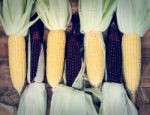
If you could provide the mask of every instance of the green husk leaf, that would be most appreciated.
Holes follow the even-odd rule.
[[[147,4],[147,1],[145,0],[118,0],[117,17],[119,29],[125,34],[136,34],[140,36],[141,37],[142,37],[149,27],[150,23],[150,17],[149,8]]]
[[[100,110],[100,114],[98,115],[105,115],[103,114],[108,115],[138,115],[138,112],[136,108],[129,98],[128,97],[128,96],[125,89],[124,88],[123,84],[114,83],[106,82],[103,84],[102,91],[102,101]]]
[[[116,10],[117,4],[117,0],[104,0],[103,5],[103,18],[107,17],[108,15],[112,15],[115,10]]]
[[[36,12],[36,4],[34,2],[31,13],[31,18]]]
[[[37,0],[36,6],[37,12],[43,22],[47,27],[48,29],[53,30],[61,29],[65,30],[67,28],[68,22],[70,19],[71,14],[71,10],[69,0],[44,0],[46,1],[41,0]]]
[[[45,89],[45,84],[43,83],[32,83],[28,85],[27,85],[25,89],[20,98],[19,107],[18,105],[17,115],[46,115],[47,101],[47,93]]]
[[[49,10],[49,4],[48,0],[43,0],[45,1],[41,0],[37,0],[36,5],[36,10],[38,14],[38,16],[39,14],[41,19],[45,25],[46,26],[48,27],[46,28],[50,28],[50,25],[49,27],[50,23],[50,15],[49,14],[50,10],[49,12],[50,8]]]
[[[92,97],[88,94],[87,94],[83,91],[77,90],[71,87],[67,87],[66,85],[59,85],[53,89],[53,96],[52,94],[50,113],[52,115],[98,115],[98,113],[97,113],[95,108],[93,104]],[[63,99],[61,98],[64,97]]]
[[[110,22],[112,18],[112,16],[116,9],[116,0],[79,0],[79,12],[81,24],[81,31],[84,32],[95,31],[99,31],[103,32],[107,29]]]
[[[146,5],[147,3],[148,12],[149,13],[147,13],[149,17],[147,18],[150,19],[149,16],[150,18],[150,0],[145,0],[147,1]],[[150,26],[150,20],[149,22],[149,28]]]
[[[4,21],[2,17],[2,3],[0,1],[0,20],[2,25],[4,25],[5,22]],[[4,30],[7,30],[6,26],[3,26]]]
[[[105,0],[104,4],[103,13],[103,19],[101,24],[101,28],[102,26],[103,30],[106,30],[108,27],[111,21],[113,15],[116,9],[117,5],[117,1],[115,0]]]
[[[0,19],[4,28],[5,31],[7,35],[21,36],[25,36],[27,33],[28,29],[33,23],[29,21],[31,15],[32,7],[34,3],[34,0],[3,0],[3,2],[1,8],[0,15]],[[34,23],[35,21],[36,21],[35,19]]]

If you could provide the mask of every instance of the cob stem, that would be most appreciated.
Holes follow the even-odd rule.
[[[47,48],[47,69],[46,67],[47,75],[47,79],[49,83],[52,87],[55,87],[60,81],[62,76],[63,70],[64,58],[65,52],[65,48],[66,38],[64,30],[53,30],[51,31],[50,31],[48,35]]]
[[[123,38],[122,42],[123,52],[123,61],[124,73],[126,84],[127,87],[131,94],[135,95],[135,93],[139,85],[141,73],[141,40],[139,36],[137,35],[124,35]]]
[[[88,77],[88,79],[91,85],[95,86],[93,87],[98,87],[102,81],[104,77],[105,61],[105,53],[104,48],[105,48],[103,40],[103,36],[102,33],[94,32],[89,32],[85,34],[85,44],[84,42],[85,48],[85,53],[86,65]]]
[[[9,60],[10,72],[11,78],[13,85],[20,94],[22,90],[22,89],[24,85],[26,74],[26,60],[25,45],[25,38],[21,36],[18,37],[14,36],[9,36],[8,43],[9,56]]]

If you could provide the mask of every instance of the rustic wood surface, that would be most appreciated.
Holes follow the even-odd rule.
[[[2,103],[13,106],[17,106],[19,101],[19,97],[16,91],[13,87],[11,82],[9,70],[8,55],[8,37],[4,32],[3,28],[2,27],[0,23],[0,103]],[[139,107],[140,115],[149,115],[150,113],[150,30],[146,32],[146,33],[142,39],[142,76],[140,86],[138,93],[137,100],[138,100],[137,104]],[[73,13],[77,12],[77,5],[76,0],[71,0],[72,10]],[[8,111],[4,108],[0,106],[0,115],[10,115]],[[45,28],[44,40],[46,41],[48,30]],[[49,87],[47,88],[48,92],[49,100],[50,100],[51,94],[51,90]],[[50,105],[50,101],[47,102],[49,102]]]

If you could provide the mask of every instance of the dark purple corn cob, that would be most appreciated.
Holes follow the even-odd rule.
[[[29,30],[30,31],[30,35],[31,51],[31,56],[30,60],[31,58],[30,62],[31,60],[30,67],[31,67],[30,70],[31,70],[30,73],[30,78],[31,82],[34,82],[34,78],[35,78],[38,66],[38,63],[41,49],[41,45],[43,42],[44,29],[44,25],[41,20],[38,20],[35,24],[31,26]],[[33,20],[37,17],[37,14],[36,14],[30,19]]]
[[[106,61],[107,65],[106,63],[107,69],[107,81],[110,82],[122,83],[123,81],[122,64],[122,46],[121,48],[122,40],[122,35],[118,28],[115,14],[110,25],[108,29],[107,37],[106,42]]]
[[[71,33],[70,34],[69,33],[67,37],[66,50],[66,78],[67,84],[68,86],[72,86],[72,85],[78,74],[81,68],[82,61],[81,60],[81,54],[80,50],[81,46],[81,41],[83,41],[79,39],[82,39],[82,34],[80,32],[79,18],[77,14],[74,14],[72,17],[72,22],[73,28]]]

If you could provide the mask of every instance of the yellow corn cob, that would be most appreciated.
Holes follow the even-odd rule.
[[[89,32],[85,34],[85,53],[86,65],[88,77],[88,79],[91,85],[96,86],[94,87],[98,87],[102,81],[104,77],[105,60],[105,57],[104,46],[102,33],[94,32]]]
[[[47,73],[47,79],[49,83],[52,87],[54,87],[60,82],[62,75],[63,71],[64,57],[65,46],[66,38],[64,30],[54,30],[50,31],[48,35],[47,48],[47,65],[46,69]]]
[[[13,85],[20,94],[21,92],[25,81],[26,73],[26,60],[25,45],[25,41],[24,37],[9,36],[11,37],[8,38],[8,44],[9,56],[9,60],[10,72],[11,78]]]
[[[129,91],[134,95],[135,95],[135,93],[139,85],[141,73],[141,40],[139,36],[137,35],[125,35],[124,34],[122,43],[123,53],[123,60],[124,74],[126,85]]]

